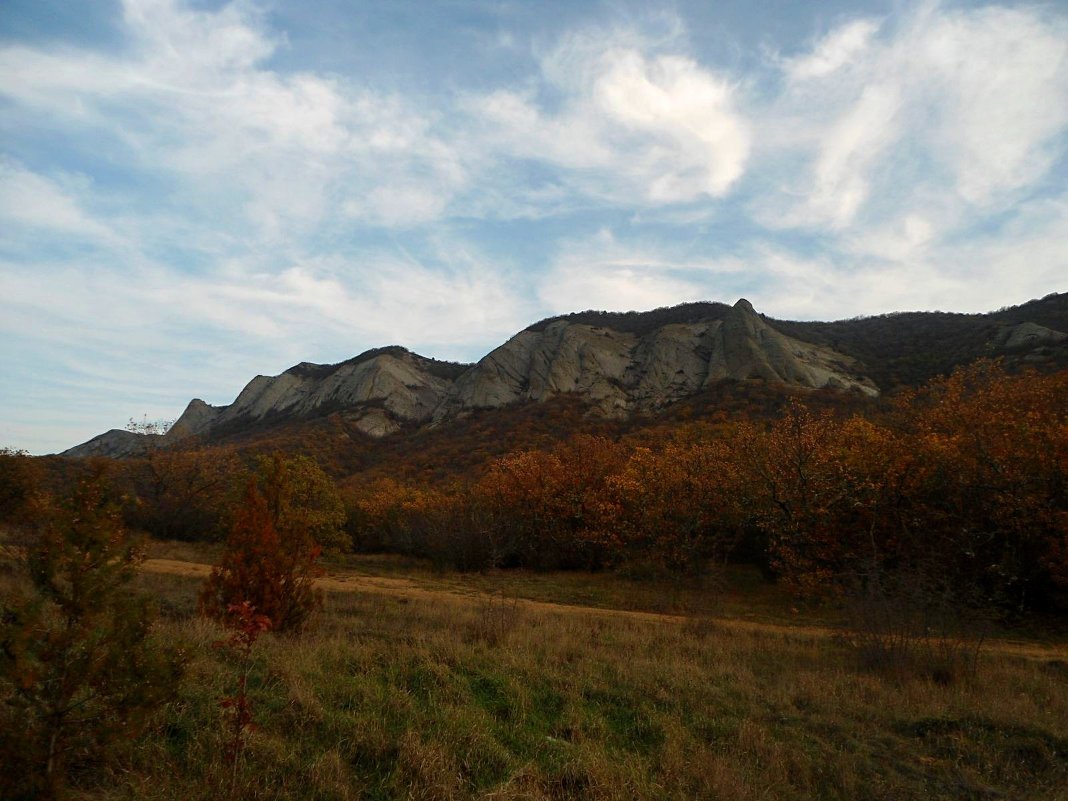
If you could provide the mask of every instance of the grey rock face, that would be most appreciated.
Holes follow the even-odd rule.
[[[567,391],[581,394],[605,415],[621,415],[636,409],[653,409],[672,403],[722,379],[753,379],[809,388],[833,387],[877,396],[879,389],[861,374],[855,361],[830,349],[792,339],[769,327],[746,300],[740,300],[721,321],[665,325],[643,336],[559,320],[539,331],[525,330],[489,354],[457,380],[433,416],[440,421],[468,409],[495,407],[522,400],[541,401]]]
[[[86,442],[62,452],[58,455],[77,458],[98,457],[121,458],[133,456],[139,456],[145,453],[152,442],[159,439],[159,435],[152,434],[144,435],[120,429],[112,429],[91,439]]]
[[[708,318],[626,331],[562,319],[522,331],[470,367],[441,364],[399,348],[377,349],[337,365],[299,364],[277,376],[254,377],[230,405],[215,407],[195,398],[163,439],[165,444],[194,436],[212,436],[270,420],[302,419],[340,410],[357,429],[376,438],[397,431],[405,423],[440,422],[479,408],[495,408],[522,401],[543,401],[562,393],[577,393],[605,416],[623,416],[636,410],[655,410],[690,395],[721,379],[754,380],[813,388],[832,387],[877,396],[878,390],[854,360],[830,349],[787,337],[767,324],[746,300],[739,300],[731,310],[711,303]],[[146,439],[130,432],[112,431],[69,451],[67,455],[130,455],[143,449]],[[1019,325],[1019,338],[1035,333]]]
[[[258,421],[275,416],[308,417],[328,408],[348,408],[379,401],[388,411],[401,420],[420,421],[427,418],[445,393],[450,382],[430,374],[420,365],[421,357],[405,352],[401,355],[384,354],[353,363],[344,363],[326,373],[320,366],[303,363],[275,377],[258,376],[249,383],[232,404],[221,411],[212,425],[220,425],[239,420]]]
[[[1043,345],[1052,345],[1068,340],[1068,334],[1058,331],[1030,322],[1024,322],[1009,329],[1008,334],[1003,344],[1004,349],[1011,349],[1023,347],[1035,347]]]
[[[241,392],[231,405],[218,407],[211,406],[198,399],[193,400],[164,437],[170,442],[271,419],[312,417],[336,409],[348,410],[356,428],[372,436],[381,437],[398,430],[403,422],[423,422],[444,397],[451,381],[430,370],[431,361],[400,348],[391,348],[367,354],[337,365],[299,364],[277,376],[256,376]]]
[[[539,332],[523,331],[489,354],[457,380],[444,400],[433,413],[438,421],[464,409],[500,407],[521,400],[541,401],[563,392],[579,392],[604,413],[610,414],[627,409],[628,403],[622,379],[631,363],[631,353],[637,341],[633,335],[558,320]]]
[[[193,399],[188,405],[185,411],[164,435],[164,440],[173,441],[206,433],[226,407],[214,407],[199,399]]]
[[[741,379],[754,379],[812,388],[828,387],[860,391],[871,396],[879,395],[878,387],[859,373],[859,365],[852,359],[827,348],[818,346],[785,336],[765,323],[748,301],[741,299],[723,321],[714,337],[706,384],[726,378]]]

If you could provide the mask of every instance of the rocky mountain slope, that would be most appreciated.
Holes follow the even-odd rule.
[[[297,418],[317,416],[338,409],[354,410],[359,413],[356,423],[358,429],[372,436],[383,436],[396,430],[402,421],[423,421],[429,418],[451,386],[453,378],[468,367],[429,360],[397,346],[370,351],[336,365],[299,364],[275,377],[257,376],[245,387],[232,404],[221,407],[213,407],[195,398],[165,436],[170,440],[228,430],[286,417]]]
[[[624,417],[636,412],[654,412],[726,379],[815,389],[830,388],[873,396],[889,386],[919,381],[983,355],[1006,354],[1026,360],[1061,360],[1068,363],[1068,334],[1049,325],[1068,327],[1068,295],[1057,295],[989,315],[922,313],[826,323],[798,323],[768,320],[743,299],[734,304],[696,303],[644,313],[585,312],[546,320],[526,328],[472,366],[436,361],[398,347],[378,348],[336,365],[299,364],[277,376],[256,376],[230,405],[215,407],[195,398],[159,443],[164,445],[192,437],[211,440],[274,423],[304,420],[340,411],[357,430],[372,437],[384,437],[406,426],[441,426],[476,409],[493,409],[523,402],[541,402],[563,394],[581,397],[593,411],[608,417]],[[129,456],[142,451],[152,438],[114,429],[63,453],[68,456]]]
[[[876,395],[879,388],[862,375],[860,365],[851,357],[780,334],[765,322],[744,298],[717,318],[707,318],[687,323],[668,323],[642,334],[562,319],[524,330],[482,359],[453,383],[444,399],[433,412],[434,420],[446,420],[469,409],[498,407],[521,401],[542,401],[564,392],[579,393],[604,415],[621,415],[636,410],[656,410],[721,379],[752,379],[813,388],[828,386]]]

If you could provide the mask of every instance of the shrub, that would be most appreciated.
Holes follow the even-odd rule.
[[[847,596],[847,633],[844,638],[855,648],[861,667],[900,677],[920,676],[945,685],[960,679],[974,676],[986,637],[987,619],[975,605],[976,598],[969,599],[935,578],[932,571],[907,570],[889,571],[873,568],[857,578]]]
[[[346,518],[344,505],[334,483],[311,458],[304,456],[286,456],[276,451],[273,455],[258,457],[254,479],[265,500],[272,524],[286,546],[291,539],[294,547],[301,547],[309,541],[324,548],[346,549],[351,546],[343,530]]]
[[[200,596],[200,608],[203,614],[229,623],[230,608],[248,602],[258,614],[268,617],[274,631],[299,630],[322,602],[322,593],[314,588],[320,547],[307,536],[297,536],[295,532],[283,542],[272,519],[267,500],[260,492],[253,480],[247,486],[243,501],[235,513],[235,520],[220,564],[213,569]]]
[[[229,772],[229,796],[234,798],[238,785],[239,772],[249,733],[255,729],[252,704],[248,690],[248,681],[252,666],[253,649],[260,636],[271,629],[271,621],[267,616],[256,613],[252,605],[247,601],[240,604],[233,604],[228,610],[231,633],[227,640],[214,643],[215,647],[225,647],[235,656],[239,669],[237,685],[233,694],[219,698],[220,707],[228,714],[229,739],[225,756]]]
[[[4,767],[0,772],[0,796],[19,798],[61,798],[71,771],[137,735],[155,711],[174,695],[180,673],[179,653],[149,640],[154,614],[147,600],[127,587],[143,554],[122,528],[117,504],[110,497],[101,469],[77,485],[72,498],[44,522],[38,543],[29,549],[27,561],[31,590],[23,599],[4,601],[0,626],[0,754]]]

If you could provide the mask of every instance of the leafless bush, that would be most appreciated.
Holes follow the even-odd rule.
[[[478,602],[474,617],[468,621],[465,633],[465,640],[469,642],[482,642],[492,647],[500,645],[517,626],[521,616],[521,610],[517,597],[507,597],[499,592],[485,597]]]
[[[989,620],[978,608],[968,603],[966,594],[934,579],[929,572],[916,570],[902,571],[870,570],[857,577],[848,596],[844,640],[854,648],[863,668],[901,676],[920,675],[944,685],[975,675],[989,627]]]

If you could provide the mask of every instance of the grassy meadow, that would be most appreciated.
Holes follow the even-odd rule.
[[[235,774],[225,757],[228,736],[218,699],[235,691],[239,667],[232,653],[214,646],[226,633],[194,612],[201,576],[146,570],[138,579],[139,587],[157,598],[161,613],[155,636],[181,644],[188,664],[178,699],[116,759],[75,776],[73,798],[89,799],[793,799],[1068,798],[1068,648],[1052,643],[988,642],[974,671],[962,669],[943,681],[918,668],[888,671],[864,664],[849,643],[818,626],[820,611],[794,609],[789,598],[744,570],[709,588],[656,578],[630,580],[611,575],[495,573],[473,576],[439,573],[396,559],[352,558],[331,567],[325,607],[301,636],[264,635],[255,646],[249,680],[255,725]],[[150,556],[181,563],[210,561],[211,552],[157,544]]]

